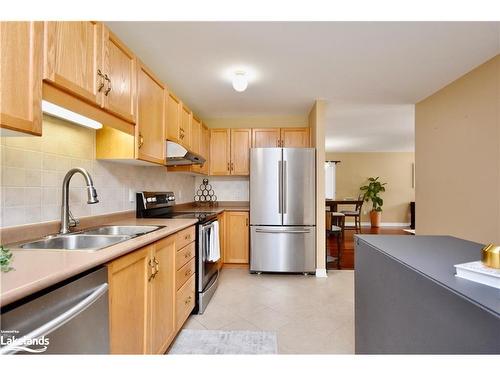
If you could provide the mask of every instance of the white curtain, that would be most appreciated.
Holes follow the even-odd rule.
[[[326,162],[325,165],[325,191],[326,199],[335,199],[336,195],[336,186],[335,188],[336,180],[336,163],[332,162]]]

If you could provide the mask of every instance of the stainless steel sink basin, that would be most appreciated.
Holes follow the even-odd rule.
[[[132,237],[127,235],[115,236],[103,236],[79,234],[72,234],[68,235],[63,235],[25,243],[19,246],[20,248],[25,249],[63,250],[84,250],[88,251],[93,250],[98,250],[118,243],[129,239]]]
[[[137,236],[151,232],[157,230],[161,228],[161,226],[156,226],[148,225],[146,226],[104,226],[87,230],[82,231],[83,234],[90,235],[118,235]]]

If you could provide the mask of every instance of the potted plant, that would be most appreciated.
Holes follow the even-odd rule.
[[[378,195],[382,192],[385,192],[385,188],[384,186],[388,183],[382,183],[378,181],[379,177],[374,178],[370,177],[367,185],[360,187],[360,189],[363,193],[363,200],[367,202],[370,201],[372,202],[372,208],[370,212],[370,219],[372,227],[377,228],[380,226],[382,209],[383,203],[383,199]]]

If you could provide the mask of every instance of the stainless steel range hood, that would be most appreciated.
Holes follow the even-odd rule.
[[[168,166],[191,165],[196,164],[203,164],[206,160],[201,156],[193,153],[189,151],[181,145],[177,143],[170,141],[166,141],[166,149],[167,153],[166,164]]]

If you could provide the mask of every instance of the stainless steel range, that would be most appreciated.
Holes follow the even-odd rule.
[[[136,216],[139,218],[190,218],[197,219],[196,228],[196,252],[195,256],[196,268],[196,299],[194,312],[199,314],[203,313],[218,286],[219,271],[217,263],[220,258],[218,224],[216,213],[201,210],[195,211],[189,210],[189,212],[179,210],[175,210],[175,196],[173,192],[141,192],[136,194]]]

